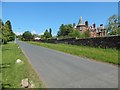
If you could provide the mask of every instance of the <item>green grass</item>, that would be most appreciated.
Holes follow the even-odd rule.
[[[117,64],[119,63],[120,65],[120,62],[118,62],[118,50],[114,49],[110,49],[109,47],[109,49],[97,48],[85,46],[67,45],[69,44],[52,44],[48,43],[34,42],[30,41],[32,42],[29,42],[29,43],[37,45],[48,48],[53,49],[67,53],[74,55],[81,56],[81,57],[85,57],[99,61],[108,62],[108,63]]]
[[[2,52],[2,65],[3,63],[2,68],[3,66],[2,71],[2,79],[3,87],[12,88],[21,88],[21,80],[27,78],[28,78],[31,83],[32,81],[32,83],[34,86],[34,88],[39,88],[43,87],[42,83],[39,78],[35,71],[33,69],[31,65],[28,61],[26,57],[24,55],[20,48],[18,48],[18,45],[12,42],[13,43],[9,43],[5,45],[3,45]],[[16,60],[18,59],[20,59],[24,62],[22,63],[16,64]]]

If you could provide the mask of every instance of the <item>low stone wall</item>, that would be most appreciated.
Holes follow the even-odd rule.
[[[94,47],[109,48],[114,48],[119,49],[120,47],[120,36],[108,36],[106,37],[102,37],[88,38],[77,39],[73,38],[65,39],[58,39],[60,40],[56,39],[43,40],[39,40],[42,42],[53,43],[61,43],[68,44],[77,45],[90,46]]]

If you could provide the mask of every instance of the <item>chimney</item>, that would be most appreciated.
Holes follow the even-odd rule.
[[[100,26],[103,26],[103,24],[100,24]]]
[[[103,24],[100,24],[100,29],[104,29],[104,28]]]
[[[88,28],[88,21],[85,22],[86,28]]]
[[[73,28],[76,28],[76,23],[73,23]]]
[[[97,27],[96,26],[95,22],[93,25],[93,28]]]

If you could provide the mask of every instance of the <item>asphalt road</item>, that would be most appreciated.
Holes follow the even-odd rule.
[[[118,86],[118,67],[110,64],[100,62],[94,61],[96,60],[91,60],[84,58],[79,57],[53,50],[34,45],[28,44],[24,42],[18,41],[18,43],[20,47],[28,58],[33,67],[38,73],[40,77],[43,81],[45,85],[49,88],[117,88]]]

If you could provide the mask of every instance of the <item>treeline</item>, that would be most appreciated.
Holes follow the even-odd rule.
[[[73,24],[65,24],[67,25],[62,24],[59,29],[58,34],[57,32],[57,37],[62,38],[76,38],[77,37],[78,38],[89,37],[90,35],[89,31],[85,31],[85,33],[81,33],[77,30],[74,29],[72,25]]]
[[[12,30],[12,26],[10,20],[7,20],[4,24],[1,18],[0,20],[0,43],[5,44],[7,44],[7,42],[12,41],[14,40],[14,36],[15,36],[14,32]]]
[[[22,35],[19,35],[16,37],[24,41],[28,41],[32,40],[36,37],[39,37],[41,39],[47,39],[52,38],[52,29],[50,27],[49,31],[46,29],[43,35],[33,34],[29,31],[25,31]]]
[[[77,38],[75,37],[79,38],[90,37],[90,32],[91,31],[87,30],[83,33],[81,33],[77,30],[74,29],[72,25],[73,24],[65,24],[67,25],[62,24],[59,29],[58,34],[57,32],[57,37],[62,38],[70,38],[68,37],[73,38]],[[105,28],[107,35],[120,35],[120,23],[119,19],[120,21],[120,16],[118,17],[117,15],[114,15],[110,16],[107,20],[107,24]]]
[[[39,38],[44,39],[59,38],[64,38],[62,39],[67,38],[81,38],[90,37],[90,32],[91,31],[87,30],[83,33],[80,33],[80,31],[73,28],[72,24],[61,24],[58,31],[56,36],[54,36],[52,35],[52,31],[51,27],[48,31],[48,29],[44,30],[46,31],[42,34],[44,35],[40,35],[36,34],[32,35],[30,31],[27,31],[22,34],[24,35],[20,35],[21,39],[24,40],[33,40],[35,36],[36,37],[41,37]],[[107,20],[107,25],[105,26],[106,34],[109,35],[120,35],[120,24],[118,20],[119,17],[120,19],[120,17],[117,16],[117,15],[114,15],[110,16]]]

